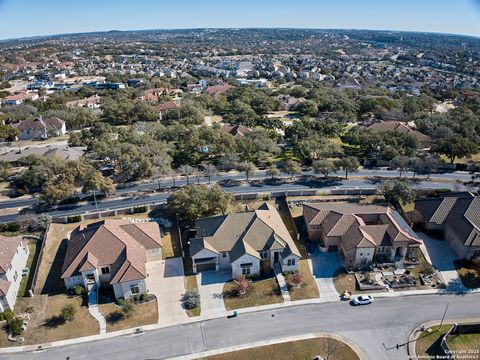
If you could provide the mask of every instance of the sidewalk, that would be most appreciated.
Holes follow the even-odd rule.
[[[274,268],[276,277],[284,302],[290,302],[291,300],[287,284],[278,264],[275,264]]]
[[[106,321],[104,317],[99,310],[98,306],[98,302],[97,287],[95,284],[91,289],[89,293],[89,301],[88,308],[91,315],[99,322],[100,330],[99,334],[101,335],[106,334]]]

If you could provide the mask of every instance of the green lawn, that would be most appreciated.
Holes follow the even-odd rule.
[[[441,348],[441,339],[451,327],[451,325],[443,325],[438,331],[438,326],[433,326],[422,333],[416,341],[415,349],[417,356],[429,356],[434,359],[437,355],[441,356],[445,354]],[[430,329],[431,331],[429,334],[428,330]]]
[[[259,280],[255,280],[249,283],[249,288],[245,295],[240,295],[237,290],[237,286],[233,280],[225,283],[223,290],[224,302],[227,310],[231,310],[248,307],[265,305],[284,302],[280,291],[276,277],[270,277],[268,278]]]
[[[447,342],[451,350],[460,351],[467,351],[476,350],[480,349],[480,334],[478,333],[476,334],[464,334],[452,335],[447,338]],[[479,357],[479,354],[473,354]]]
[[[271,345],[231,352],[208,357],[207,360],[249,360],[253,359],[258,360],[299,360],[312,359],[316,356],[323,356],[323,358],[330,360],[359,360],[357,354],[346,344],[337,340],[329,338],[317,338]]]

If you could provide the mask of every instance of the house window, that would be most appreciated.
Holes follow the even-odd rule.
[[[222,257],[225,258],[226,258],[227,254],[227,252],[222,252]]]
[[[360,253],[360,256],[363,256],[363,253]]]
[[[110,270],[108,266],[104,266],[106,267],[101,267],[101,271],[102,275],[105,275],[110,273]]]
[[[295,259],[288,259],[287,264],[289,266],[294,266],[295,264]]]
[[[130,288],[132,294],[139,294],[140,292],[140,290],[138,284],[134,285],[131,285]]]
[[[242,270],[242,275],[250,275],[251,269],[250,267],[243,267]]]
[[[14,280],[15,281],[16,281],[18,277],[17,271],[16,270],[13,276]]]
[[[262,251],[260,254],[262,259],[267,259],[268,257],[268,251]]]

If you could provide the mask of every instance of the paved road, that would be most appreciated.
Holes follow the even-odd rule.
[[[315,332],[334,332],[347,337],[358,344],[370,360],[404,360],[408,358],[406,344],[396,349],[396,344],[405,344],[411,331],[420,323],[442,317],[446,304],[450,303],[446,318],[456,319],[461,318],[476,317],[480,315],[479,303],[480,295],[476,294],[461,295],[427,295],[390,298],[378,298],[373,305],[355,308],[345,303],[330,303],[296,306],[273,310],[241,314],[235,319],[222,318],[161,329],[139,335],[126,336],[89,343],[73,345],[41,352],[0,355],[0,359],[17,360],[27,359],[44,360],[68,359],[74,360],[93,359],[161,359],[260,341]]]
[[[296,190],[329,189],[369,189],[377,187],[380,182],[370,179],[351,179],[338,181],[334,180],[323,183],[320,181],[308,182],[303,179],[295,183],[291,183],[275,185],[253,185],[225,186],[224,190],[231,193],[247,193],[280,192]],[[98,202],[98,210],[109,210],[123,208],[145,204],[166,202],[171,192],[167,192],[157,193],[153,195],[141,197],[135,197],[125,194],[125,198],[107,199]],[[54,210],[47,213],[52,216],[65,216],[88,212],[93,212],[97,209],[93,203],[88,204],[76,204]],[[462,185],[456,186],[452,183],[430,181],[426,182],[418,182],[412,186],[419,189],[438,188],[444,188],[464,190],[467,188]],[[4,222],[13,221],[17,218],[17,214],[6,215],[0,216],[0,222]],[[135,192],[131,189],[121,189],[117,191],[117,195],[126,192]],[[184,186],[185,180],[177,181],[177,186]],[[161,185],[171,186],[171,183],[165,183]],[[152,186],[152,184],[146,184],[140,186]],[[235,175],[242,179],[245,178],[240,175]],[[206,182],[207,180],[201,178],[201,182]],[[153,186],[158,189],[158,183]],[[145,190],[139,186],[137,189]]]

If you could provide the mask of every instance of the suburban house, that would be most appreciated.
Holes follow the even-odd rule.
[[[303,216],[306,224],[309,239],[319,241],[327,251],[336,251],[340,253],[348,269],[358,269],[368,266],[374,262],[393,263],[398,267],[402,267],[403,262],[411,249],[420,247],[422,242],[404,220],[398,212],[387,206],[366,205],[343,203],[303,204]]]
[[[480,257],[480,196],[475,196],[472,194],[464,192],[465,193],[452,194],[441,197],[420,199],[416,201],[415,207],[421,218],[421,222],[426,230],[437,231],[442,231],[446,239],[459,257],[469,259]]]
[[[12,123],[11,122],[10,126],[17,128],[20,132],[19,140],[43,140],[53,136],[60,136],[66,134],[66,129],[65,122],[57,117],[51,117],[43,119],[41,116],[34,119],[29,119]]]
[[[13,310],[22,278],[22,274],[27,262],[29,251],[27,244],[23,240],[22,236],[12,237],[8,237],[0,236],[0,313],[9,310]]]
[[[242,125],[222,125],[220,129],[223,133],[226,133],[232,135],[232,136],[237,138],[239,137],[243,137],[247,134],[251,132],[252,131],[248,128]]]
[[[192,259],[194,272],[210,270],[231,270],[233,279],[243,275],[257,275],[262,270],[276,269],[283,271],[296,271],[299,265],[300,253],[276,209],[268,203],[264,203],[256,210],[216,216],[201,219],[196,221],[196,237],[190,240],[190,255]]]
[[[157,106],[156,108],[159,113],[159,116],[160,120],[165,116],[171,111],[175,110],[180,106],[174,101],[166,101]]]
[[[431,139],[427,136],[413,128],[407,124],[403,122],[397,121],[383,121],[374,123],[367,128],[379,132],[383,132],[392,131],[404,133],[412,135],[413,137],[417,139],[422,148],[429,148],[431,145]]]
[[[233,88],[233,86],[226,84],[227,85],[222,85],[208,86],[205,92],[210,95],[216,97],[226,92],[232,88]]]
[[[2,100],[2,104],[7,105],[18,105],[22,104],[25,100],[35,100],[39,98],[38,93],[32,93],[21,93],[8,96],[3,98]]]
[[[101,104],[101,97],[97,95],[92,95],[94,96],[87,97],[83,99],[71,101],[67,102],[66,105],[68,108],[80,108],[84,107],[85,108],[96,109],[100,108]]]
[[[159,226],[156,222],[132,223],[125,219],[110,219],[101,221],[85,226],[79,226],[72,233],[69,239],[61,276],[68,290],[76,285],[81,285],[90,291],[93,287],[97,287],[103,284],[112,286],[116,298],[123,298],[127,299],[138,294],[148,292],[145,280],[147,276],[145,263],[151,261],[162,259],[162,244]]]
[[[297,98],[293,96],[286,94],[282,94],[277,97],[278,100],[282,109],[288,111],[294,110],[297,106],[305,101],[305,99],[301,97],[302,98]]]

